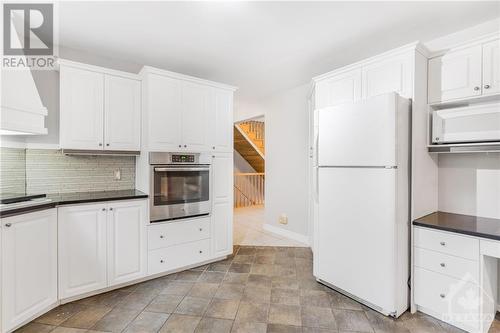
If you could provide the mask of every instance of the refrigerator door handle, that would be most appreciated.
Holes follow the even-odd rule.
[[[315,176],[314,183],[314,201],[316,204],[319,203],[319,169],[318,167],[314,167],[314,178]]]

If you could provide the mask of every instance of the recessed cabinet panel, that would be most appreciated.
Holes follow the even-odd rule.
[[[2,260],[1,264],[2,278],[2,295],[1,299],[2,307],[2,332],[7,332],[31,319],[42,312],[50,309],[57,301],[57,214],[55,209],[50,209],[45,211],[26,214],[2,219]]]
[[[496,40],[483,45],[483,94],[486,95],[498,93],[500,92],[500,40]]]
[[[316,87],[316,108],[323,108],[348,103],[352,103],[361,100],[361,69],[357,69],[337,75],[331,78],[326,79],[319,82]]]
[[[400,57],[392,58],[386,61],[374,63],[363,67],[362,71],[363,93],[363,99],[391,92],[396,92],[403,97],[410,98],[412,97],[412,72],[413,70],[411,64],[412,57],[409,55],[405,55]]]
[[[428,83],[429,103],[432,103],[481,95],[482,91],[481,78],[482,46],[478,45],[459,51],[454,52],[438,57],[430,59],[428,63]]]
[[[113,202],[109,204],[107,220],[108,224],[108,285],[111,286],[140,278],[146,275],[147,268],[146,263],[147,258],[146,247],[147,238],[146,233],[146,229],[147,212],[146,201],[139,201]]]
[[[215,111],[210,113],[211,121],[208,122],[212,124],[211,144],[211,149],[220,152],[232,152],[233,148],[233,92],[219,89],[214,89],[214,95]]]
[[[107,252],[106,245],[106,205],[100,204],[98,205],[85,205],[59,208],[59,270],[60,298],[65,298],[81,294],[103,288],[107,287],[106,267],[107,263],[106,256]]]
[[[60,139],[62,148],[71,149],[103,149],[104,97],[104,74],[65,66],[61,66],[60,73]]]
[[[181,81],[154,74],[150,74],[147,79],[148,81],[146,94],[147,98],[148,118],[149,125],[146,133],[149,137],[149,148],[153,150],[162,150],[167,151],[181,148]]]
[[[210,110],[213,105],[211,102],[212,95],[209,87],[189,82],[182,82],[182,89],[182,144],[183,148],[192,151],[203,151],[208,149],[208,134],[209,132],[207,127],[209,116],[213,116],[213,112]]]
[[[226,201],[222,202],[217,202],[213,204],[212,218],[214,231],[213,236],[213,245],[214,257],[231,254],[233,249],[232,248],[232,218],[233,214],[232,202]]]
[[[140,81],[120,77],[116,76],[106,75],[105,80],[105,149],[114,150],[140,150],[141,96],[141,85]]]
[[[232,199],[232,191],[233,159],[232,154],[216,154],[213,159],[212,163],[213,175],[213,197],[215,201],[228,201]]]

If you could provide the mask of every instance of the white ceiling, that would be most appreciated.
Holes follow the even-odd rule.
[[[306,83],[314,76],[341,66],[416,40],[426,41],[500,16],[500,2],[473,2],[64,2],[59,4],[60,44],[69,48],[84,50],[89,53],[142,65],[146,64],[182,73],[238,86],[237,97],[240,103],[253,103],[274,93]]]

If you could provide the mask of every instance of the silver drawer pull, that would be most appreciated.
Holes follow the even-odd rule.
[[[204,252],[202,251],[201,249],[199,252],[200,254]]]
[[[199,228],[200,233],[202,231],[204,230],[201,228]]]
[[[445,294],[440,294],[440,297],[444,299],[445,298]]]
[[[5,227],[10,227],[13,225],[11,223],[7,223],[6,222]]]
[[[160,263],[164,263],[164,260],[162,259],[161,258]]]
[[[160,235],[160,238],[163,239],[165,237],[162,235]]]
[[[441,247],[442,246],[445,246],[447,244],[444,242],[440,242]]]
[[[447,265],[444,263],[440,263],[441,268],[442,267],[445,267]]]

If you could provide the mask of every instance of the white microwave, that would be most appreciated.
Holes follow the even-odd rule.
[[[432,143],[436,144],[492,142],[500,142],[500,103],[492,103],[490,104],[485,104],[454,108],[439,110],[432,111]]]

